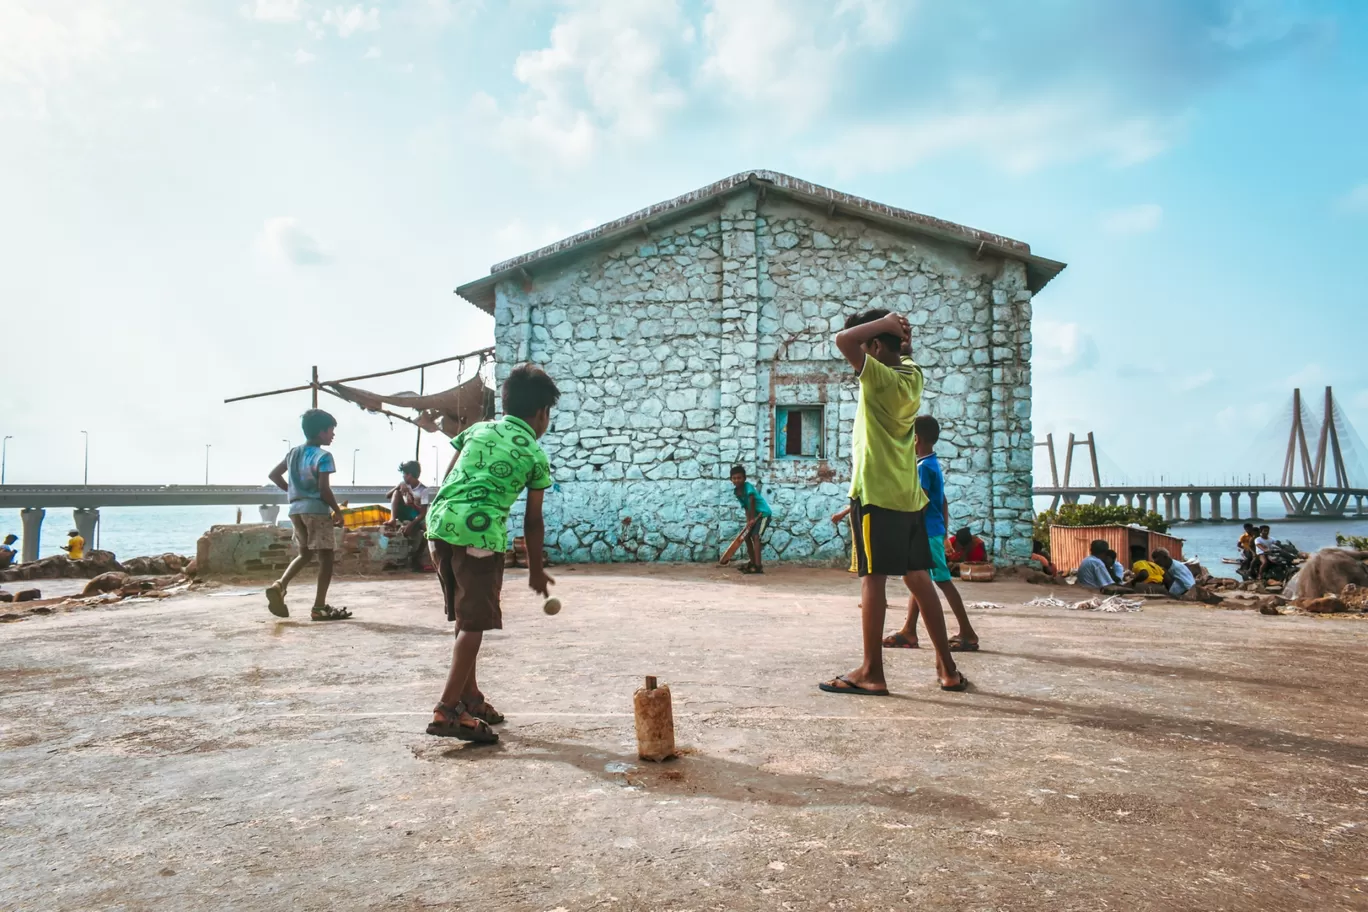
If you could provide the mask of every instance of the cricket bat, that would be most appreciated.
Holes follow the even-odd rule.
[[[743,529],[729,545],[722,555],[719,561],[719,566],[726,566],[730,561],[752,530],[754,524],[754,520],[748,522]]]

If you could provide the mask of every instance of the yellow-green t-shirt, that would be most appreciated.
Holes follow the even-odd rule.
[[[85,544],[85,539],[79,535],[69,537],[68,544],[68,555],[70,559],[75,560],[83,559]]]
[[[896,369],[867,356],[860,377],[860,392],[853,432],[851,497],[865,505],[906,512],[918,512],[927,505],[928,500],[919,484],[913,422],[919,411],[924,381],[921,369],[909,358],[904,356]]]

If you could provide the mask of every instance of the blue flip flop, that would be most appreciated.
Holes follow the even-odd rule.
[[[830,682],[823,682],[818,685],[820,690],[829,693],[872,696],[888,696],[890,692],[886,689],[873,689],[862,687],[852,682],[845,676],[839,676]]]

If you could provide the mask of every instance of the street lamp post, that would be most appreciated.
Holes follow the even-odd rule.
[[[359,452],[359,448],[353,450],[353,469],[351,482],[354,487],[356,484],[356,478],[357,456]]]
[[[84,467],[83,484],[88,486],[89,452],[89,432],[85,430],[80,431],[84,436]]]
[[[205,485],[209,486],[209,468],[211,444],[205,444]]]
[[[6,435],[0,443],[0,486],[5,485],[5,469],[7,461],[7,443],[9,439],[12,439],[12,435]]]

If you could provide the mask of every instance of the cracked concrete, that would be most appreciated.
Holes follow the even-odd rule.
[[[890,654],[891,699],[821,695],[813,685],[857,663],[856,583],[843,572],[779,567],[760,580],[707,567],[556,567],[564,611],[547,618],[517,570],[507,576],[504,632],[488,636],[481,676],[487,694],[509,717],[500,746],[478,749],[421,734],[446,669],[451,638],[431,576],[335,582],[333,602],[356,610],[355,622],[275,621],[256,592],[227,590],[0,624],[0,909],[30,910],[807,909],[1360,909],[1368,907],[1368,743],[1362,707],[1368,628],[1358,624],[1151,602],[1141,614],[1111,615],[1019,607],[1043,589],[1008,583],[965,586],[966,598],[1008,605],[974,615],[985,649],[961,659],[976,688],[963,696],[935,689],[929,650]],[[635,758],[630,696],[646,673],[672,685],[681,759],[645,764]],[[307,611],[308,584],[295,590],[296,614]]]

